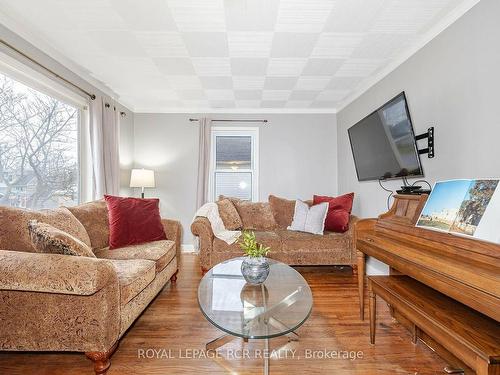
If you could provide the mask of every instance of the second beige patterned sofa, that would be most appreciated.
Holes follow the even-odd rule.
[[[321,235],[286,230],[293,220],[295,201],[276,197],[271,195],[268,202],[260,202],[256,203],[223,197],[217,202],[220,215],[227,229],[241,230],[253,230],[259,243],[271,248],[269,257],[291,265],[344,265],[351,266],[356,272],[356,253],[353,238],[354,223],[358,220],[356,216],[350,216],[349,228],[345,233],[326,232]],[[222,261],[243,255],[237,242],[230,245],[214,236],[209,220],[199,216],[192,222],[191,229],[192,233],[199,238],[199,254],[202,273],[206,271]],[[230,204],[234,204],[234,209]]]

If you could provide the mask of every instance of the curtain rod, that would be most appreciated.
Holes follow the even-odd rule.
[[[236,119],[213,119],[212,122],[259,122],[266,123],[269,121],[266,119],[244,119],[240,120]],[[189,118],[190,123],[191,122],[195,122],[199,121],[199,119],[195,118]]]
[[[29,56],[15,47],[4,40],[0,38],[0,43],[22,56],[26,59],[50,73],[58,79],[63,81],[86,95],[93,100],[97,97],[95,95],[83,89],[55,72],[49,68],[48,68]]]

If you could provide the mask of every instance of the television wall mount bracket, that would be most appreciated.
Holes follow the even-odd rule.
[[[429,159],[430,158],[434,158],[435,154],[434,141],[434,127],[430,127],[427,131],[428,132],[418,135],[415,137],[416,141],[424,139],[427,139],[427,148],[417,150],[419,154],[427,154]]]

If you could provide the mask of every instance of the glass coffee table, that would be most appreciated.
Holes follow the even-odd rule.
[[[240,267],[244,257],[229,260],[218,264],[205,274],[200,283],[198,290],[198,300],[201,311],[210,323],[224,332],[222,336],[206,344],[206,350],[214,350],[239,337],[245,340],[252,339],[264,339],[266,352],[269,353],[269,339],[286,335],[291,340],[298,341],[298,336],[295,331],[307,320],[311,312],[313,300],[311,290],[305,279],[295,270],[286,264],[269,259],[270,272],[266,281],[260,285],[247,284],[241,273]],[[269,355],[264,355],[264,374],[269,374]]]

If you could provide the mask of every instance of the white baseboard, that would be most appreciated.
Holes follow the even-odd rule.
[[[181,247],[181,252],[186,253],[195,253],[197,252],[193,244],[182,244]]]

